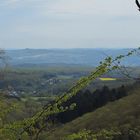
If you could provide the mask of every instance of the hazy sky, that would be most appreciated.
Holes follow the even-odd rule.
[[[73,48],[89,48],[102,47],[100,48],[109,47],[138,47],[140,44],[140,13],[137,9],[135,4],[135,0],[0,0],[0,47],[8,49],[9,48]]]

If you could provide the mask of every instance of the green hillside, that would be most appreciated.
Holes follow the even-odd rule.
[[[72,140],[77,139],[75,140],[82,139],[97,139],[102,140],[106,139],[113,140],[139,140],[140,138],[140,88],[136,88],[138,89],[132,90],[130,95],[119,100],[114,102],[111,102],[106,105],[105,106],[100,108],[93,112],[87,114],[71,122],[59,127],[53,132],[48,136],[50,137],[44,135],[43,137],[42,135],[42,139],[51,140],[59,140],[63,139]],[[94,137],[87,136],[88,134],[91,135],[91,132]],[[90,131],[80,131],[85,129],[88,130],[92,130]],[[86,134],[86,138],[81,136]]]

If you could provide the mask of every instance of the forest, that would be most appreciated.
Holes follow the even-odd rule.
[[[58,70],[50,68],[51,70],[45,68],[41,69],[36,68],[32,69],[28,68],[6,68],[5,71],[1,71],[1,75],[3,72],[3,78],[1,81],[1,102],[0,106],[1,110],[0,115],[1,120],[0,138],[3,140],[9,139],[10,140],[43,140],[68,139],[72,140],[77,139],[95,139],[99,140],[108,139],[117,140],[124,139],[128,140],[140,138],[139,120],[140,116],[138,106],[139,108],[139,67],[135,68],[127,67],[124,70],[124,67],[120,66],[121,60],[126,57],[130,57],[139,52],[139,48],[113,58],[108,57],[100,63],[100,65],[92,70],[92,68],[73,67],[69,70],[62,67]],[[129,71],[133,71],[132,76]],[[72,127],[71,125],[75,126],[77,127]]]

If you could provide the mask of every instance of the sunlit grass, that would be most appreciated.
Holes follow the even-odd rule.
[[[116,81],[118,79],[114,78],[98,78],[102,81]]]

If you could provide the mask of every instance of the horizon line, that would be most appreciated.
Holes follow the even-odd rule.
[[[82,48],[9,48],[5,49],[3,48],[1,49],[8,50],[65,50],[78,49],[112,49],[116,50],[114,49],[118,50],[121,49],[119,50],[124,49],[134,49],[139,47],[127,47],[129,48],[124,47],[120,48],[121,47],[111,47],[113,48],[109,47],[103,48],[105,47],[97,48],[91,48],[93,47],[86,48],[80,47]]]

